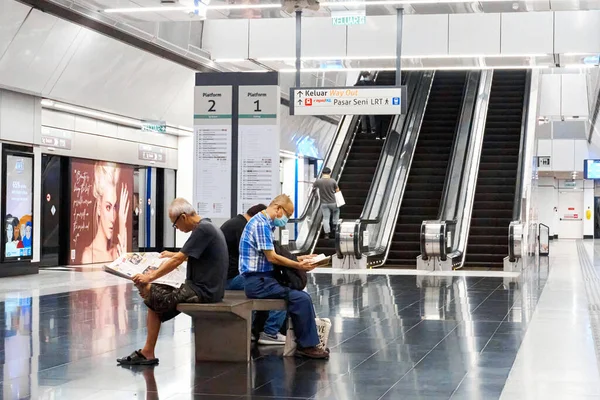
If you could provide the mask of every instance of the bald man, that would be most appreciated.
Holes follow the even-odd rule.
[[[273,264],[285,267],[308,271],[314,269],[314,265],[309,262],[310,256],[299,257],[298,262],[279,255],[275,252],[273,240],[273,231],[278,227],[285,227],[289,218],[294,213],[294,206],[288,195],[279,195],[270,204],[267,209],[257,214],[247,223],[240,241],[240,248],[239,269],[245,280],[245,292],[248,298],[269,299],[287,299],[287,310],[293,322],[297,345],[297,355],[317,359],[329,359],[329,352],[319,346],[320,341],[316,327],[314,310],[311,297],[308,293],[283,286],[275,279]]]
[[[215,303],[223,300],[225,283],[228,267],[228,252],[224,234],[207,219],[201,218],[190,203],[184,199],[176,198],[169,207],[168,214],[174,228],[186,233],[191,233],[181,250],[176,253],[165,251],[160,256],[167,259],[158,269],[147,274],[139,274],[132,277],[148,309],[147,324],[147,335],[145,347],[135,351],[128,356],[117,359],[117,363],[125,365],[153,365],[159,362],[154,353],[160,329],[162,323],[178,316],[177,305],[181,303]],[[180,265],[187,260],[187,275],[185,283],[178,288],[152,283],[159,278],[169,273]]]

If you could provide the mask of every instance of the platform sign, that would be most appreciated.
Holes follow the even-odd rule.
[[[259,86],[239,86],[238,108],[239,112],[238,159],[238,195],[237,202],[238,212],[242,213],[252,206],[261,203],[268,204],[279,192],[279,123],[280,91],[278,85],[263,85]]]
[[[232,156],[231,143],[232,119],[232,86],[195,86],[194,115],[194,184],[193,201],[198,213],[204,217],[215,218],[230,218],[231,190],[229,185],[222,183],[231,181],[231,160]]]
[[[407,105],[407,93],[406,86],[400,87],[375,87],[371,88],[357,87],[292,88],[290,96],[290,115],[396,115],[406,113]]]

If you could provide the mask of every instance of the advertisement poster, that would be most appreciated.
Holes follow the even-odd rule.
[[[127,165],[103,161],[83,160],[72,160],[71,165],[71,201],[70,214],[71,218],[70,235],[70,264],[74,265],[111,262],[132,249],[132,201],[134,168]]]
[[[9,154],[6,159],[6,192],[5,207],[6,213],[5,218],[5,230],[4,235],[5,249],[4,260],[28,258],[32,256],[32,196],[33,158],[28,156],[13,155]]]

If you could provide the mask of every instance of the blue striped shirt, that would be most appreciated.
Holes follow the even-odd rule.
[[[255,215],[247,224],[241,236],[239,250],[239,274],[259,272],[268,272],[273,270],[273,265],[269,262],[264,254],[264,251],[274,250],[273,239],[274,222],[268,216],[261,212]]]

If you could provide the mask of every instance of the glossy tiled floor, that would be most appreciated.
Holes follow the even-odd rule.
[[[132,286],[116,278],[96,272],[71,272],[47,271],[36,277],[20,278],[24,289],[17,292],[9,288],[21,286],[18,280],[0,281],[0,292],[4,297],[0,310],[4,325],[0,347],[3,398],[86,399],[190,399],[279,398],[354,399],[499,399],[507,381],[513,367],[529,368],[519,349],[529,327],[534,327],[532,317],[550,271],[547,260],[541,265],[530,265],[522,276],[496,274],[490,278],[482,275],[420,276],[403,274],[359,274],[325,273],[311,274],[309,289],[319,316],[331,318],[332,324],[330,339],[331,359],[326,362],[281,357],[281,348],[256,347],[251,364],[194,363],[190,318],[181,316],[163,325],[157,351],[161,364],[154,368],[124,368],[116,366],[114,359],[142,346],[145,336],[145,308]],[[501,396],[517,399],[523,392],[518,383]],[[46,282],[54,282],[62,292],[54,292]],[[92,288],[80,290],[87,283]]]

